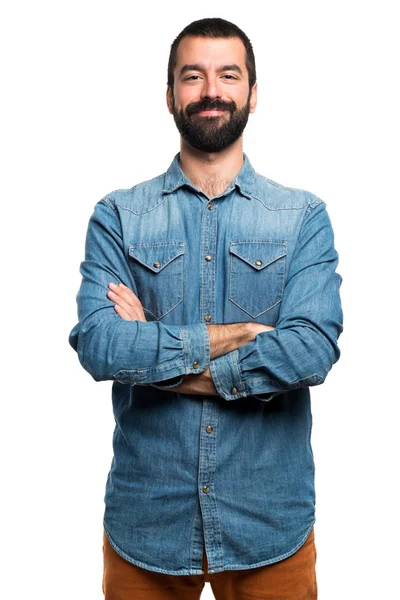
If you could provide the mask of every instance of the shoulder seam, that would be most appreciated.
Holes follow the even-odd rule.
[[[310,201],[308,205],[308,209],[309,208],[312,210],[318,206],[322,204],[322,205],[326,206],[326,202],[321,199],[313,194],[310,193],[312,197],[313,201]]]
[[[262,179],[273,186],[279,189],[285,190],[291,192],[298,192],[302,193],[306,200],[304,204],[298,208],[302,208],[305,206],[313,208],[318,205],[322,203],[326,204],[323,200],[308,190],[301,188],[297,188],[293,187],[285,186],[275,181],[268,178],[260,173],[256,172],[256,176]],[[262,201],[262,199],[255,195],[254,196],[255,198]]]
[[[261,178],[263,179],[275,187],[291,191],[291,190],[295,190],[297,188],[293,188],[285,186],[268,178],[265,176],[257,172],[256,171],[256,175]]]
[[[99,202],[103,202],[115,211],[116,211],[115,200],[113,196],[113,191],[102,198]]]

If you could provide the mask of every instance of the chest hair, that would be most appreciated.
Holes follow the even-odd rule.
[[[195,185],[211,199],[223,193],[230,183],[230,181],[222,179],[217,175],[210,176],[206,179],[198,180]]]

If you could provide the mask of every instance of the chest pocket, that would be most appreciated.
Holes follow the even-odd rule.
[[[231,242],[230,249],[229,300],[254,318],[269,310],[281,301],[284,287],[286,265],[287,241],[256,241],[254,242]]]
[[[176,307],[183,299],[183,276],[184,242],[137,243],[129,245],[129,263],[137,288],[138,296],[142,304],[145,313],[149,313],[154,319],[159,320]]]

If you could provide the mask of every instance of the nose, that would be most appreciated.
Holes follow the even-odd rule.
[[[201,97],[202,99],[206,97],[211,98],[209,99],[221,98],[221,91],[220,91],[217,78],[208,76],[204,78],[204,80],[201,92]]]

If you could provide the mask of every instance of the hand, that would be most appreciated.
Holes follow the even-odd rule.
[[[216,389],[212,378],[210,369],[208,366],[203,373],[184,375],[182,383],[169,389],[170,391],[188,394],[215,395],[220,396]]]
[[[110,289],[107,293],[108,298],[115,303],[114,309],[122,319],[130,321],[138,320],[141,321],[147,321],[145,317],[142,305],[139,299],[130,288],[121,283],[118,285],[112,282],[108,284]]]
[[[267,331],[271,331],[276,329],[275,327],[266,325],[259,323],[254,323],[250,322],[248,323],[249,327],[249,332],[251,336],[251,340],[255,340],[256,335],[263,332]]]

